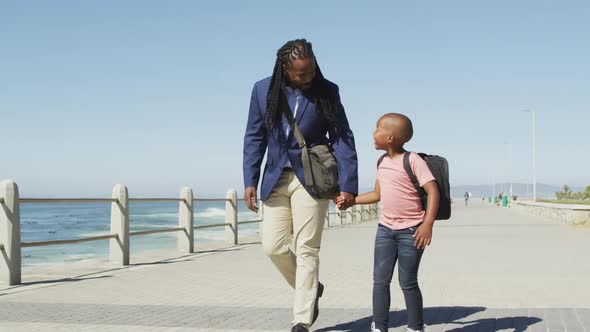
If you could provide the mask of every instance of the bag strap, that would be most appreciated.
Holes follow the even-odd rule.
[[[288,106],[283,110],[288,122],[292,129],[295,137],[302,151],[302,160],[304,172],[304,178],[306,186],[311,186],[315,189],[316,185],[313,176],[311,161],[309,156],[309,152],[304,137],[295,121],[293,114]]]
[[[306,142],[298,126],[295,122],[294,116],[292,112],[288,106],[283,108],[284,113],[292,130],[295,137],[298,142],[300,148],[302,149],[306,146]]]
[[[378,160],[377,165],[377,169],[378,169],[380,165],[383,161],[384,159],[388,154],[389,153],[384,153]]]
[[[403,161],[403,165],[405,170],[418,193],[422,201],[423,201],[426,196],[426,192],[425,191],[420,185],[411,167],[409,157],[410,159],[411,152],[407,152],[404,154]]]

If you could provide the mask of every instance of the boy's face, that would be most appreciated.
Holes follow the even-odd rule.
[[[381,118],[377,123],[376,128],[373,134],[374,140],[375,150],[388,150],[389,144],[392,142],[393,138],[391,131],[383,126],[383,121]]]

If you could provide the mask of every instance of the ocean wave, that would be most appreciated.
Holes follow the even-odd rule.
[[[200,231],[202,232],[195,232],[195,239],[201,239],[215,241],[221,241],[225,239],[225,233],[222,231],[214,232],[216,231],[210,232]]]
[[[246,211],[244,212],[239,212],[238,215],[239,219],[242,220],[248,219],[249,220],[255,219],[259,219],[262,217],[257,213],[255,213],[251,211]]]
[[[226,210],[222,208],[207,208],[205,211],[201,212],[197,211],[194,215],[195,217],[206,218],[216,218],[225,217],[226,213]],[[239,213],[238,211],[238,216],[241,220],[242,219],[246,218],[251,219],[259,218],[259,214],[255,213],[251,211],[240,211]]]
[[[212,230],[208,231],[202,231],[196,230],[194,235],[196,240],[198,240],[221,241],[225,240],[225,230],[221,229],[217,231]],[[241,229],[239,232],[241,236],[252,236],[258,234],[258,229]]]
[[[143,229],[147,228],[152,229],[161,229],[178,227],[178,225],[176,224],[153,224],[143,223],[135,224],[137,223],[132,223],[131,225],[130,223],[130,228],[134,229]]]
[[[171,218],[178,218],[178,213],[156,213],[152,214],[131,214],[130,218],[148,218],[152,219],[159,218],[163,219],[166,218],[170,219]]]
[[[202,212],[198,212],[194,214],[194,217],[203,218],[204,218],[225,217],[226,211],[225,213],[225,209],[217,208],[207,208],[206,210]]]

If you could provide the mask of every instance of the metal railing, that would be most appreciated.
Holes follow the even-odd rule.
[[[261,218],[242,221],[238,220],[238,205],[237,194],[234,189],[229,189],[225,198],[193,198],[192,188],[185,187],[181,189],[180,198],[129,198],[126,187],[122,185],[116,185],[111,198],[18,198],[18,186],[11,180],[1,182],[0,193],[0,234],[5,233],[0,239],[5,239],[6,243],[0,243],[0,250],[7,259],[0,261],[5,267],[0,266],[0,283],[5,282],[11,285],[20,284],[21,274],[21,248],[37,247],[72,244],[104,240],[110,240],[110,260],[123,265],[128,265],[130,256],[130,237],[178,232],[178,249],[190,253],[194,253],[194,231],[203,229],[221,227],[225,227],[225,239],[228,244],[237,245],[239,225],[261,223]],[[110,233],[101,235],[81,238],[31,242],[20,242],[20,215],[13,211],[19,211],[22,203],[34,204],[39,203],[111,203],[111,228]],[[179,223],[178,227],[144,230],[129,232],[129,202],[179,202]],[[349,210],[331,212],[326,215],[326,227],[361,221],[375,217],[378,210],[377,203],[369,206],[355,206]],[[225,202],[225,222],[205,225],[194,225],[194,202]],[[331,223],[331,217],[335,220]]]
[[[117,203],[120,202],[114,198],[20,198],[18,203],[26,203],[30,204],[41,203]],[[21,242],[21,248],[28,247],[36,247],[69,244],[73,244],[110,239],[118,239],[118,234],[107,234],[103,235],[74,239],[30,242]],[[185,227],[177,227],[173,228],[167,228],[129,232],[129,236],[139,236],[174,232],[185,231]],[[128,202],[187,202],[187,200],[182,198],[128,198]],[[192,226],[193,230],[198,229],[231,226],[231,223],[218,223],[214,224]],[[231,199],[209,198],[206,199],[201,198],[191,200],[194,202],[231,202]],[[238,224],[260,223],[263,219],[257,219],[243,222],[238,222]],[[3,197],[1,203],[3,203]]]
[[[19,203],[88,203],[103,202],[107,203],[116,202],[116,199],[110,198],[19,198]]]
[[[101,240],[108,239],[115,239],[119,237],[116,235],[109,234],[105,235],[80,238],[76,239],[64,240],[42,241],[38,242],[21,242],[21,248],[30,247],[37,247],[54,245],[73,244],[88,242]]]

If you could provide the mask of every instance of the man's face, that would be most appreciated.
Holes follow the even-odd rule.
[[[310,57],[305,59],[296,59],[290,64],[283,65],[284,71],[288,78],[289,84],[292,88],[303,90],[309,89],[316,74],[316,68],[315,61],[314,57]]]

